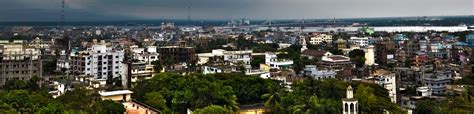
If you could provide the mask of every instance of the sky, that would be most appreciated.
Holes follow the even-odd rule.
[[[65,17],[67,21],[97,21],[120,20],[142,20],[165,19],[187,19],[187,8],[189,3],[191,18],[195,20],[225,20],[246,18],[249,19],[270,20],[283,19],[317,19],[340,18],[391,17],[431,16],[471,15],[474,15],[474,0],[66,0]],[[62,0],[0,0],[0,21],[59,21],[61,13],[61,4]]]

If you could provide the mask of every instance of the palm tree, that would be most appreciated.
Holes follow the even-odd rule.
[[[285,91],[283,86],[277,86],[267,85],[267,90],[269,90],[269,93],[262,95],[262,99],[267,99],[264,105],[268,109],[272,112],[280,112],[282,108],[281,105],[281,97],[280,93]]]
[[[266,108],[270,110],[270,112],[280,112],[281,106],[281,98],[279,93],[277,92],[272,92],[274,93],[269,93],[262,95],[262,98],[267,99],[264,105],[265,105]]]

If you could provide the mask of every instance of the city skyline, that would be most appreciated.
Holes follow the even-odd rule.
[[[116,1],[108,0],[82,0],[78,1],[70,0],[66,0],[66,21],[80,21],[135,20],[160,19],[188,19],[187,7],[190,3],[190,15],[192,19],[201,20],[226,20],[243,18],[260,20],[273,19],[298,19],[353,18],[388,17],[436,16],[469,15],[473,15],[474,4],[472,0],[456,0],[452,1],[438,0],[423,0],[413,1],[407,0],[391,1],[369,0],[320,0],[316,1],[310,0],[294,0],[290,1],[282,0],[240,0],[236,1],[224,0],[201,0],[197,1],[187,0],[127,0]],[[35,0],[13,0],[8,1],[0,1],[0,21],[6,21],[10,22],[17,21],[59,21],[61,13],[61,0],[43,0],[39,1]]]

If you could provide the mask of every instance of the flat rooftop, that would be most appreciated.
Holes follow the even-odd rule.
[[[98,93],[102,96],[112,96],[119,95],[128,94],[132,94],[133,92],[129,90],[118,90],[116,91],[112,91],[104,92],[100,92]]]

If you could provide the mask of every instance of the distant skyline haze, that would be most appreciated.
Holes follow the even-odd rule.
[[[127,20],[177,19],[188,19],[188,4],[190,4],[190,15],[193,20],[225,20],[247,18],[247,19],[264,20],[271,19],[275,20],[280,19],[309,19],[356,18],[379,17],[400,17],[423,16],[441,16],[464,15],[473,15],[474,5],[472,0],[66,0],[65,17],[65,21],[104,21]],[[60,21],[61,9],[61,4],[62,0],[0,0],[0,21],[4,22],[27,21]]]

